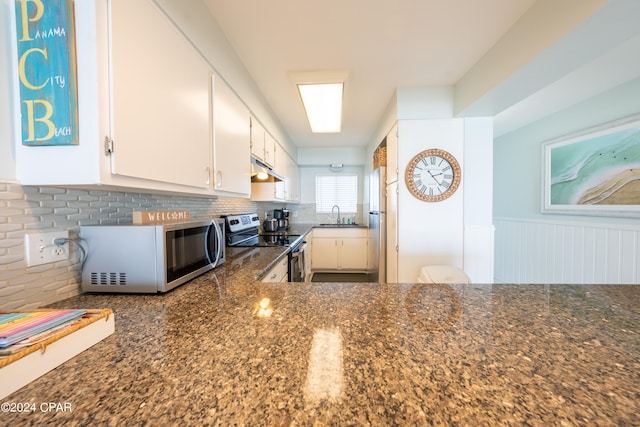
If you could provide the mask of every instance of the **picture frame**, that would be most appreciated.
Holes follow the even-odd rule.
[[[46,146],[79,145],[79,122],[78,97],[77,61],[74,4],[74,0],[50,0],[43,2],[15,1],[16,33],[18,62],[16,71],[19,76],[20,119],[21,123],[20,136],[22,145],[33,147]]]
[[[622,119],[542,143],[543,182],[542,197],[542,213],[557,214],[626,217],[640,217],[640,114]]]

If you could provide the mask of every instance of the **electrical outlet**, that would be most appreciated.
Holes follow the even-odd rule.
[[[66,260],[69,258],[69,244],[65,243],[59,246],[54,243],[54,239],[64,238],[68,238],[69,235],[68,231],[55,231],[57,232],[24,234],[25,257],[27,266],[33,266]]]

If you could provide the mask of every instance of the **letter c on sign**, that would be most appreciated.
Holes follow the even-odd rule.
[[[27,79],[25,71],[25,65],[29,55],[33,53],[40,53],[47,61],[48,57],[46,49],[33,48],[26,51],[21,57],[19,63],[19,70],[20,80],[24,86],[26,86],[28,89],[35,90],[41,89],[48,84],[49,79],[46,79],[44,83],[39,86],[30,83]]]

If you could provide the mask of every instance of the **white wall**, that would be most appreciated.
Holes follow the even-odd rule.
[[[331,171],[328,165],[324,166],[304,166],[300,168],[301,182],[301,204],[315,204],[315,178],[319,175],[345,174],[356,175],[358,176],[358,202],[362,204],[363,187],[364,180],[363,177],[363,166],[345,166],[339,171]]]
[[[330,164],[357,165],[364,165],[368,160],[365,156],[366,149],[363,147],[302,147],[298,149],[297,163],[301,166],[329,166]]]
[[[493,198],[493,175],[487,171],[493,171],[493,118],[465,118],[464,123],[464,200],[464,270],[473,282],[492,282],[494,274],[493,270],[494,234],[492,202]]]
[[[524,283],[635,284],[640,283],[640,227],[626,224],[593,222],[516,218],[496,218],[496,263],[495,276],[497,282]]]
[[[379,125],[372,136],[370,137],[370,141],[366,148],[366,151],[365,155],[367,159],[372,159],[366,163],[365,173],[368,175],[372,169],[372,164],[373,154],[375,150],[398,120],[398,113],[397,92],[394,93],[387,106],[383,115],[379,120]]]
[[[12,66],[12,62],[5,59],[0,62],[0,180],[11,180],[16,178],[14,159],[15,158],[14,147],[15,129],[16,121],[15,106],[10,95],[14,92],[16,88],[15,79],[17,78]],[[15,2],[7,0],[0,0],[0,58],[9,58],[15,55],[16,48],[13,44],[15,30],[14,21],[12,17],[15,13]]]
[[[516,271],[550,270],[557,267],[548,260],[541,264],[529,254],[537,253],[538,244],[529,239],[518,239],[514,237],[526,235],[532,221],[541,225],[548,234],[562,233],[565,226],[586,227],[602,227],[622,233],[630,226],[637,226],[639,220],[630,218],[596,217],[569,215],[550,215],[541,213],[541,183],[542,177],[541,144],[546,141],[631,115],[640,112],[640,78],[539,121],[497,138],[494,143],[494,213],[497,227],[496,238],[496,282],[521,282],[539,283],[552,280],[573,283],[583,283],[588,276],[583,269],[575,270],[575,264],[571,269],[554,275],[540,274],[535,277]],[[563,241],[563,247],[581,247],[580,232],[578,236],[570,233]],[[613,276],[609,275],[608,279],[601,275],[602,283],[615,283]],[[634,269],[640,269],[639,262],[640,255],[636,252]],[[559,256],[572,257],[570,251]],[[598,264],[604,260],[599,258],[593,261]],[[514,265],[520,266],[515,270]]]
[[[448,199],[435,203],[428,203],[415,198],[409,191],[404,182],[404,172],[412,157],[424,150],[431,148],[440,148],[449,152],[457,158],[464,174],[464,119],[423,119],[421,120],[399,120],[398,135],[399,192],[398,201],[398,282],[416,282],[421,266],[439,264],[452,265],[462,269],[464,265],[463,257],[464,221],[464,188],[466,180],[462,181],[458,190]]]
[[[404,120],[419,119],[453,118],[453,88],[450,86],[426,86],[428,87],[400,88],[397,91],[397,98],[398,104],[397,109],[398,119]]]
[[[492,157],[493,127],[491,118],[453,118],[453,90],[449,87],[400,88],[397,92],[399,186],[398,207],[398,282],[415,282],[422,266],[433,264],[447,264],[463,269],[470,277],[473,282],[491,282],[493,273],[492,178]],[[404,171],[411,158],[420,152],[430,148],[441,148],[455,155],[462,169],[462,182],[457,192],[446,200],[436,203],[425,203],[410,194],[404,182]]]

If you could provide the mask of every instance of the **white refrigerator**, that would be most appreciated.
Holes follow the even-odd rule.
[[[370,253],[369,257],[371,265],[369,269],[370,273],[370,280],[376,282],[386,283],[386,214],[385,210],[386,198],[385,194],[386,180],[386,168],[380,167],[371,172],[369,184],[369,247]]]

